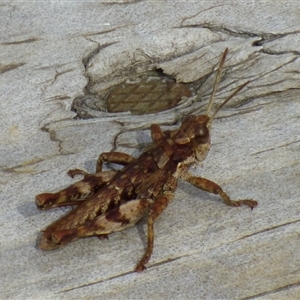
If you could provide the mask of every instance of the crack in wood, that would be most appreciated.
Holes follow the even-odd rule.
[[[298,140],[291,142],[287,143],[274,147],[266,149],[253,153],[249,154],[253,156],[254,155],[255,155],[267,152],[276,150],[281,148],[286,147],[290,145],[295,144],[300,142],[300,140]]]
[[[136,274],[136,272],[134,271],[128,271],[130,272],[125,272],[121,274],[113,276],[110,277],[105,279],[89,283],[84,284],[79,286],[63,290],[56,293],[57,294],[69,292],[78,289],[83,288],[94,285],[106,282],[126,276],[132,274]],[[188,255],[183,255],[185,256],[175,257],[177,258],[167,259],[153,264],[146,268],[148,269],[148,270],[158,266],[168,264],[187,256]]]
[[[112,276],[108,278],[101,280],[89,283],[84,284],[82,285],[67,289],[57,292],[56,294],[64,293],[72,291],[78,289],[83,288],[94,285],[101,283],[107,282],[130,274],[136,274],[136,272],[134,271],[130,271],[118,275]]]
[[[246,300],[257,299],[259,297],[271,296],[273,294],[290,289],[296,287],[300,286],[300,281],[297,281],[294,283],[286,285],[270,290],[257,294],[255,294],[251,296],[243,298],[239,298],[242,300]]]
[[[293,224],[299,222],[300,222],[300,219],[296,220],[284,223],[274,226],[258,231],[247,235],[245,235],[239,238],[234,241],[233,242],[242,240],[250,237],[255,236],[262,233],[271,231],[275,229],[283,227],[287,225]]]
[[[101,45],[97,42],[87,38],[90,41],[97,44],[97,47],[84,57],[82,60],[85,70],[86,70],[88,66],[90,61],[102,50],[108,47],[117,43],[119,42],[104,43],[106,44]]]
[[[77,153],[75,152],[70,151],[68,152],[64,151],[64,147],[62,145],[65,141],[58,138],[55,130],[48,127],[51,124],[46,124],[40,129],[43,131],[48,133],[51,141],[54,142],[58,143],[58,151],[60,155],[69,155]],[[53,156],[55,156],[54,154]]]
[[[2,45],[16,45],[26,43],[30,43],[35,42],[43,39],[40,38],[31,38],[27,39],[18,41],[10,42],[6,42],[0,43]]]
[[[245,38],[254,37],[260,37],[261,39],[261,35],[257,33],[253,33],[243,30],[239,29],[239,31],[235,31],[232,29],[216,25],[215,24],[206,22],[208,23],[201,23],[193,25],[184,25],[180,28],[203,28],[208,29],[213,32],[219,32],[224,33],[229,36]]]
[[[212,9],[225,6],[226,5],[223,4],[219,5],[214,5],[206,9],[200,11],[188,17],[186,17],[181,20],[179,28],[186,27],[186,26],[182,24],[186,21],[194,18],[200,14],[204,12],[212,10]]]
[[[16,69],[26,64],[25,62],[21,62],[19,63],[15,63],[5,64],[7,65],[0,64],[0,74],[2,74],[9,71]]]

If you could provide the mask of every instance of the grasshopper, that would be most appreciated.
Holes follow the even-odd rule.
[[[77,206],[76,208],[43,230],[43,234],[38,247],[43,250],[52,250],[65,245],[82,237],[95,236],[105,239],[111,233],[123,230],[136,224],[144,215],[148,215],[147,224],[147,246],[143,256],[136,266],[135,271],[140,272],[146,269],[145,265],[149,262],[154,246],[154,222],[165,209],[173,198],[179,177],[202,190],[219,195],[225,204],[231,206],[238,206],[245,205],[253,209],[258,203],[251,199],[240,200],[234,201],[225,193],[219,185],[205,178],[191,175],[188,171],[189,166],[197,162],[203,161],[207,155],[210,148],[210,131],[213,119],[219,110],[249,82],[244,83],[219,106],[214,113],[210,115],[221,73],[228,50],[227,48],[221,57],[213,89],[205,115],[189,115],[183,118],[181,126],[173,131],[162,131],[159,125],[151,124],[151,137],[154,143],[137,158],[121,152],[107,152],[100,154],[97,161],[96,174],[90,174],[79,169],[71,170],[67,173],[72,177],[78,174],[84,175],[83,179],[67,188],[56,193],[45,193],[35,196],[35,203],[40,210],[63,206]],[[116,171],[102,171],[103,162],[114,163],[124,165],[123,169]]]

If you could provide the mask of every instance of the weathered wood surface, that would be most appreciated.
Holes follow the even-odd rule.
[[[221,1],[176,2],[118,1],[109,3],[71,2],[46,3],[40,2],[1,4],[0,83],[1,88],[0,115],[1,204],[0,223],[1,298],[9,299],[255,299],[299,299],[300,291],[300,171],[299,156],[300,144],[299,59],[300,37],[300,4],[296,1]],[[175,199],[155,225],[156,236],[154,253],[147,271],[142,274],[132,273],[134,266],[143,253],[146,240],[146,225],[143,221],[136,227],[110,236],[110,240],[100,241],[95,238],[81,240],[54,252],[43,252],[35,247],[40,230],[64,213],[63,209],[39,213],[34,204],[34,195],[49,190],[56,190],[73,182],[66,174],[67,170],[76,167],[94,171],[95,161],[100,152],[112,150],[115,137],[117,149],[138,155],[138,146],[149,143],[149,133],[146,129],[154,122],[167,126],[180,120],[183,114],[202,111],[212,88],[213,75],[208,76],[201,89],[200,101],[192,102],[170,111],[154,115],[140,116],[99,114],[102,118],[85,120],[74,120],[70,107],[74,98],[82,95],[90,75],[100,79],[103,86],[120,81],[119,70],[129,65],[137,48],[142,54],[139,59],[144,62],[150,57],[153,63],[181,81],[190,81],[210,74],[226,46],[230,48],[224,76],[217,96],[218,104],[231,91],[246,80],[251,80],[249,86],[221,111],[213,126],[211,151],[203,164],[193,169],[194,173],[211,179],[218,183],[234,198],[252,198],[259,201],[259,206],[252,211],[247,208],[230,208],[221,203],[218,197],[200,191],[184,183],[180,183]],[[86,66],[83,62],[88,56],[90,65]]]

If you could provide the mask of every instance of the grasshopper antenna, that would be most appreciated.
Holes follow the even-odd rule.
[[[221,104],[216,110],[210,118],[210,124],[217,113],[218,113],[223,106],[227,103],[240,91],[247,85],[251,82],[249,81],[246,82],[240,86],[228,97]]]
[[[211,94],[207,109],[205,114],[208,116],[213,105],[214,100],[218,85],[220,81],[221,76],[221,72],[226,58],[228,52],[228,48],[226,48],[222,55],[219,65],[216,77],[213,88],[212,94]]]

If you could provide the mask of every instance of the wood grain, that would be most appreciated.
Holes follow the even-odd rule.
[[[0,152],[1,172],[0,255],[2,286],[2,297],[9,299],[282,299],[298,299],[300,278],[300,207],[299,182],[300,168],[299,35],[300,31],[299,4],[295,1],[265,1],[259,2],[207,1],[169,3],[165,2],[124,1],[105,3],[82,2],[40,3],[30,2],[1,5],[1,28],[5,29],[1,37]],[[260,203],[256,209],[226,207],[217,196],[199,191],[186,183],[180,183],[174,200],[155,224],[155,248],[148,270],[141,275],[133,272],[136,261],[142,256],[146,242],[146,225],[144,220],[136,227],[111,235],[109,240],[100,241],[95,238],[80,240],[54,252],[43,252],[35,247],[40,230],[64,213],[65,209],[42,212],[36,210],[33,197],[38,193],[60,189],[74,182],[65,174],[69,169],[83,168],[93,172],[98,154],[113,149],[137,156],[150,139],[149,124],[158,123],[165,129],[176,127],[183,115],[203,112],[212,88],[215,64],[226,47],[230,49],[217,97],[217,106],[232,90],[249,79],[250,85],[220,111],[213,125],[211,151],[203,164],[192,169],[193,173],[216,181],[233,199],[254,198]],[[184,82],[204,78],[198,95],[174,109],[154,115],[132,116],[128,113],[114,114],[99,111],[94,113],[97,118],[82,120],[74,119],[75,113],[69,110],[75,97],[84,97],[84,89],[101,89],[120,82],[137,61],[144,68],[156,67]]]

